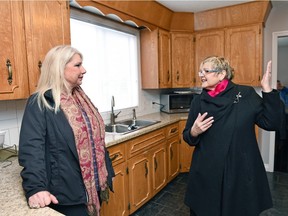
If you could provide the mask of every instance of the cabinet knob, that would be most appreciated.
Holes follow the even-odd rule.
[[[7,78],[9,85],[11,85],[13,80],[12,75],[12,68],[11,61],[8,59],[7,58],[6,64],[8,72],[8,80]]]

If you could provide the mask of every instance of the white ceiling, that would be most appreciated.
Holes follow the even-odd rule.
[[[175,12],[198,12],[207,10],[212,9],[228,6],[239,4],[251,1],[254,1],[252,0],[241,0],[243,1],[235,0],[178,0],[180,1],[174,0],[155,0],[158,2],[171,10]]]

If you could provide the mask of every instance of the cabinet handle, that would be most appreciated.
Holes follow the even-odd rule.
[[[38,67],[41,73],[41,71],[42,63],[39,59],[38,66]]]
[[[110,161],[114,161],[119,155],[120,154],[114,154],[116,155],[112,155],[114,156],[110,158],[112,160]]]
[[[172,128],[174,129],[171,129],[170,133],[172,134],[173,133],[177,132],[177,128]]]
[[[178,82],[179,80],[179,71],[177,71],[177,75],[176,78]]]
[[[148,169],[147,162],[145,162],[145,177],[147,178],[148,173]]]
[[[170,80],[170,73],[168,69],[168,83]]]
[[[158,165],[156,158],[154,158],[155,171],[156,172]]]
[[[8,59],[7,58],[6,64],[8,71],[8,80],[7,78],[9,85],[11,85],[13,80],[12,75],[12,68],[11,61]]]
[[[173,158],[173,151],[171,147],[170,149],[170,160],[174,159]]]

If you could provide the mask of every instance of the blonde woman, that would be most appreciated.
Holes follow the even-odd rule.
[[[114,173],[108,153],[105,147],[105,133],[103,121],[97,109],[88,98],[80,86],[86,71],[82,64],[82,54],[77,50],[69,46],[58,46],[51,49],[47,54],[43,63],[36,93],[29,97],[25,110],[20,133],[19,156],[19,162],[23,169],[21,174],[23,181],[23,188],[30,208],[41,208],[48,206],[66,215],[71,216],[99,215],[101,202],[108,199],[109,188],[112,189],[112,179]]]

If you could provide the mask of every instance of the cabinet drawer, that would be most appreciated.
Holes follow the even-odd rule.
[[[168,140],[171,136],[172,137],[176,135],[179,136],[179,123],[177,122],[178,123],[174,123],[166,127],[166,137]]]
[[[128,158],[130,158],[138,154],[150,149],[152,147],[156,145],[160,142],[164,140],[165,140],[165,131],[164,129],[160,129],[155,131],[154,131],[145,135],[138,137],[130,141],[129,142],[127,146],[127,154]]]
[[[109,147],[108,149],[110,158],[112,162],[113,166],[114,166],[125,161],[125,143],[120,143],[122,144],[118,144],[114,146]]]

